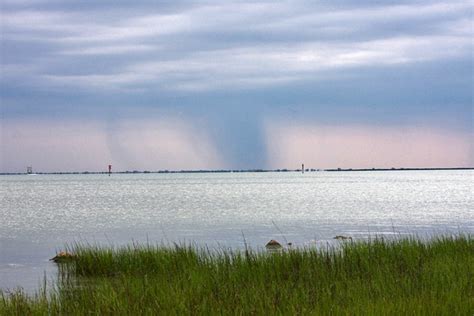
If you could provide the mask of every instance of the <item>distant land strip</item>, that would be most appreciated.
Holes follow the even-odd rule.
[[[237,170],[229,169],[219,169],[217,170],[170,170],[148,171],[147,170],[141,171],[137,170],[129,171],[120,171],[110,172],[110,174],[151,174],[186,173],[246,173],[269,172],[302,172],[302,169],[241,169]],[[448,170],[474,170],[474,167],[452,167],[450,168],[344,168],[322,169],[305,169],[304,172],[346,172],[369,171],[425,171]],[[109,172],[105,171],[98,172],[94,171],[64,172],[61,172],[34,172],[31,174],[46,175],[60,175],[83,174],[109,174]],[[25,172],[0,172],[0,175],[23,175],[28,174]]]

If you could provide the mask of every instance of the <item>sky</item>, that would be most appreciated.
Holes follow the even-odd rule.
[[[474,167],[473,96],[473,1],[160,1],[83,1],[1,0],[1,62],[0,75],[1,129],[0,172],[24,172],[29,165],[36,171],[105,171],[109,163],[116,170],[275,169],[280,168],[297,169],[303,163],[309,168]]]

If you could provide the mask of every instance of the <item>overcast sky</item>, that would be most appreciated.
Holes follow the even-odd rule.
[[[473,1],[240,1],[182,1],[76,1],[1,0],[1,139],[0,172],[24,171],[31,164],[36,171],[101,171],[111,162],[116,170],[204,169],[232,168],[297,168],[304,162],[309,168],[424,167],[474,167],[473,138]]]

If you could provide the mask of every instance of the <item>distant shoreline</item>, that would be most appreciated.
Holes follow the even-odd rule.
[[[223,169],[221,170],[170,170],[148,171],[147,170],[141,171],[137,170],[129,171],[125,171],[111,172],[111,174],[153,174],[198,173],[253,173],[276,172],[297,172],[301,173],[303,169],[247,169],[239,170]],[[454,170],[474,170],[474,167],[454,167],[452,168],[343,168],[321,169],[305,169],[305,172],[338,172],[383,171],[431,171]],[[82,172],[34,172],[33,175],[61,175],[84,174],[109,174],[109,172],[84,171]],[[13,172],[2,172],[0,175],[27,175],[27,173]]]

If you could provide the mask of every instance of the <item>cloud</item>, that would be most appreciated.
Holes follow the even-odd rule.
[[[396,2],[352,1],[321,2],[313,1],[276,2],[272,1],[195,1],[154,2],[147,0],[132,3],[122,0],[88,3],[51,0],[2,1],[0,88],[2,124],[19,133],[18,124],[31,132],[18,138],[4,127],[5,154],[10,167],[23,169],[31,156],[38,157],[47,168],[50,159],[39,157],[54,152],[56,167],[67,169],[75,164],[81,168],[94,168],[95,161],[118,159],[113,164],[125,168],[148,168],[146,157],[154,157],[151,162],[167,168],[192,168],[224,166],[242,168],[261,168],[269,158],[293,164],[283,151],[265,150],[267,138],[265,121],[273,117],[287,116],[281,128],[302,118],[320,126],[341,125],[365,133],[369,142],[369,124],[409,126],[418,140],[428,144],[430,139],[437,139],[432,148],[451,150],[441,133],[451,137],[460,131],[472,131],[472,1],[400,1]],[[90,138],[91,158],[81,149],[86,147],[78,138],[81,133]],[[174,127],[162,121],[160,113],[172,113],[169,118]],[[413,156],[399,162],[422,162]],[[89,128],[80,127],[79,120],[90,122]],[[173,144],[180,144],[187,152],[180,152]],[[460,152],[453,148],[460,162],[464,161]],[[423,132],[416,133],[421,121],[424,125]],[[201,140],[203,149],[192,147]],[[73,122],[70,126],[62,125],[58,121]],[[402,152],[409,149],[395,142]],[[22,157],[17,164],[11,164],[15,157]],[[284,136],[298,133],[291,129]],[[392,131],[380,130],[387,137]],[[178,157],[195,157],[185,161]],[[152,139],[160,141],[151,147]],[[446,159],[439,162],[455,163]]]
[[[469,22],[469,2],[435,3],[352,7],[315,5],[308,2],[285,3],[261,2],[224,4],[208,2],[186,8],[180,6],[159,12],[159,6],[154,10],[144,10],[139,6],[129,9],[120,5],[112,9],[99,7],[88,10],[61,10],[60,6],[52,10],[24,10],[13,7],[3,13],[3,30],[6,61],[3,65],[15,64],[15,41],[46,45],[49,49],[38,55],[30,55],[30,60],[22,63],[41,68],[22,76],[23,82],[30,82],[33,86],[74,87],[81,89],[118,89],[129,86],[139,86],[144,89],[199,91],[230,89],[250,89],[263,86],[277,86],[287,83],[312,81],[327,77],[327,73],[343,73],[345,68],[390,67],[397,64],[418,63],[445,59],[468,58],[472,47],[472,29]]]
[[[19,120],[2,122],[0,171],[5,172],[24,172],[26,166],[32,165],[36,171],[103,171],[109,163],[113,164],[115,171],[123,170],[204,169],[220,168],[223,163],[210,137],[205,132],[186,120],[172,117],[168,117],[157,120],[144,120],[136,121],[132,120],[109,122],[106,126],[99,122],[61,121],[43,119],[39,120]]]
[[[296,168],[303,163],[309,168],[394,168],[425,167],[474,167],[474,154],[471,140],[473,136],[468,133],[455,132],[432,127],[391,127],[354,125],[350,126],[300,124],[296,125],[285,125],[280,122],[269,122],[266,129],[267,149],[269,159],[268,163],[271,168]]]
[[[432,36],[419,38],[401,37],[351,44],[329,45],[322,43],[299,44],[288,47],[273,46],[253,48],[235,48],[195,53],[182,58],[131,64],[112,73],[100,73],[73,75],[45,74],[41,77],[51,83],[65,86],[79,86],[93,88],[118,88],[133,85],[141,85],[174,90],[198,90],[248,88],[284,84],[289,82],[328,79],[328,73],[344,69],[367,67],[377,67],[428,61],[445,58],[453,58],[465,55],[469,48],[469,43],[462,38]],[[82,53],[106,53],[114,50],[114,47],[104,47],[96,50],[82,51]],[[137,51],[143,47],[136,47]]]
[[[150,45],[120,45],[122,46],[110,45],[112,46],[89,47],[81,48],[81,47],[63,51],[59,54],[70,55],[107,55],[124,54],[150,51],[159,49],[158,47]]]

